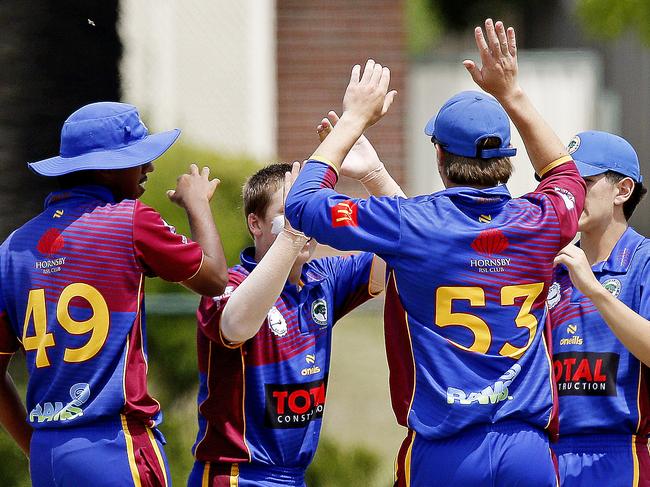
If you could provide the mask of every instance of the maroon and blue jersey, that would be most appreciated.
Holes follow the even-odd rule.
[[[44,211],[10,235],[0,248],[0,353],[11,354],[21,347],[25,352],[29,378],[26,403],[29,423],[35,428],[58,428],[88,424],[100,420],[113,420],[121,414],[152,427],[160,421],[160,404],[148,394],[146,381],[147,359],[145,344],[144,276],[158,276],[169,281],[185,281],[199,271],[203,256],[199,245],[174,232],[155,211],[138,201],[126,200],[116,203],[109,189],[98,186],[82,186],[53,193],[47,198]]]
[[[549,164],[536,191],[513,199],[504,186],[482,189],[455,187],[432,194],[408,199],[397,197],[350,198],[333,190],[338,175],[328,163],[311,159],[303,168],[286,201],[286,214],[292,226],[321,242],[343,250],[354,249],[374,252],[386,261],[389,269],[384,319],[392,403],[398,422],[428,440],[448,437],[471,426],[512,420],[551,430],[555,419],[555,400],[545,302],[552,275],[552,263],[556,253],[574,237],[584,200],[585,185],[569,157]]]
[[[554,275],[554,281],[549,291],[548,302],[553,330],[553,362],[560,403],[560,440],[567,436],[598,433],[648,436],[650,432],[650,389],[648,368],[629,352],[616,337],[590,300],[571,284],[568,271],[564,266],[557,266]],[[607,260],[591,266],[594,274],[604,287],[631,309],[646,319],[650,319],[650,241],[629,227],[616,244]]]
[[[317,446],[325,404],[332,340],[332,326],[344,315],[370,298],[369,281],[373,256],[367,253],[342,257],[321,258],[307,263],[303,268],[300,287],[287,282],[257,334],[243,344],[231,345],[221,335],[220,321],[223,310],[230,296],[255,267],[254,249],[250,248],[241,253],[241,264],[229,269],[229,280],[224,294],[214,298],[203,298],[198,309],[198,330],[197,335],[200,385],[198,399],[198,414],[199,430],[193,453],[198,461],[231,464],[245,463],[303,469],[311,462]]]

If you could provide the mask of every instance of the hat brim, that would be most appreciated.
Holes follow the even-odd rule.
[[[573,159],[579,172],[582,177],[586,177],[598,175],[603,173],[608,172],[608,169],[583,162]]]
[[[171,147],[180,135],[180,129],[174,129],[169,131],[148,135],[135,143],[119,149],[96,151],[73,157],[66,157],[58,156],[27,164],[29,168],[36,173],[48,177],[58,176],[84,170],[99,170],[122,169],[134,167],[148,163],[158,158]]]

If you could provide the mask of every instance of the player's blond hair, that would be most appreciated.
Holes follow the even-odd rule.
[[[249,177],[243,186],[242,193],[245,217],[252,213],[259,217],[264,218],[273,196],[283,185],[285,173],[290,172],[292,168],[290,164],[284,163],[274,163],[264,167]]]

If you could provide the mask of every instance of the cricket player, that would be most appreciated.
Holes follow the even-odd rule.
[[[170,198],[186,210],[195,242],[175,232],[156,211],[138,201],[155,160],[167,150],[179,136],[179,129],[150,135],[133,105],[102,101],[87,105],[74,112],[64,123],[61,136],[60,156],[29,164],[30,169],[43,176],[58,178],[63,190],[48,195],[43,212],[12,233],[0,248],[0,339],[0,421],[29,458],[31,478],[34,487],[123,486],[167,486],[171,482],[163,449],[164,439],[157,427],[162,419],[159,403],[147,392],[147,361],[144,301],[144,277],[158,276],[168,281],[179,282],[195,292],[211,295],[224,290],[227,267],[209,204],[219,180],[209,180],[209,171],[192,165],[189,173],[180,177],[175,191],[168,192]],[[6,371],[11,357],[19,348],[25,353],[29,377],[25,409]]]
[[[203,298],[198,311],[198,344],[199,376],[198,415],[199,431],[192,451],[196,460],[188,482],[189,487],[237,485],[241,487],[304,486],[305,471],[316,452],[325,405],[334,324],[343,316],[384,289],[385,264],[370,253],[308,260],[317,243],[291,228],[284,219],[284,197],[300,165],[295,164],[270,164],[250,177],[243,188],[244,212],[255,245],[241,252],[241,263],[230,269],[226,293],[214,298]],[[369,193],[377,195],[403,195],[401,189],[390,177],[369,142],[362,136],[343,163],[342,173],[362,181]],[[323,138],[329,131],[330,123],[336,123],[336,114],[330,114],[331,120],[324,119],[318,130]]]
[[[584,183],[562,143],[538,114],[518,84],[515,31],[489,19],[485,23],[487,39],[479,27],[474,33],[482,62],[481,69],[471,61],[464,62],[474,81],[497,100],[478,92],[463,92],[450,99],[424,129],[434,142],[440,173],[447,189],[438,193],[412,198],[388,197],[355,199],[332,190],[344,154],[361,133],[385,114],[394,95],[388,91],[390,71],[369,60],[362,74],[355,65],[343,102],[341,119],[303,168],[286,201],[286,215],[292,227],[336,248],[372,251],[386,261],[389,272],[385,310],[385,330],[393,408],[398,422],[409,429],[396,463],[396,486],[556,486],[557,479],[547,435],[555,429],[556,409],[550,356],[545,337],[545,302],[555,254],[573,239],[584,200]],[[509,157],[513,156],[507,114],[517,126],[541,183],[534,192],[513,199],[504,185],[511,171]]]
[[[553,330],[553,362],[560,403],[560,441],[552,447],[558,456],[561,485],[568,487],[606,486],[611,487],[650,486],[650,455],[648,451],[648,435],[650,431],[650,396],[648,369],[650,356],[650,241],[628,226],[628,221],[645,192],[636,152],[625,139],[607,132],[590,131],[577,134],[569,144],[569,150],[587,186],[584,210],[579,220],[580,245],[569,245],[559,253],[553,283],[549,291],[548,302]]]

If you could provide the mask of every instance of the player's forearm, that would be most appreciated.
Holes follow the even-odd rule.
[[[197,279],[192,279],[193,283],[188,285],[193,291],[209,296],[214,296],[222,294],[225,288],[228,277],[227,265],[220,236],[216,227],[209,203],[209,201],[196,203],[186,208],[192,239],[200,245],[204,255],[202,266]]]
[[[394,196],[407,197],[396,181],[391,176],[383,165],[378,170],[374,171],[363,178],[360,181],[368,193],[373,196]]]
[[[0,423],[15,441],[28,458],[29,456],[29,447],[32,433],[32,429],[26,421],[27,413],[10,376],[6,372],[0,383]]]
[[[564,144],[538,112],[523,90],[519,89],[507,97],[501,97],[499,101],[513,122],[522,138],[531,162],[537,174],[541,174],[544,169],[552,162],[568,154]]]
[[[362,135],[366,125],[363,120],[351,116],[344,112],[337,124],[333,128],[330,134],[325,138],[314,152],[313,157],[326,160],[332,164],[338,172],[341,166],[343,160],[357,140]]]
[[[627,349],[639,360],[647,366],[650,366],[650,321],[635,312],[615,297],[603,287],[599,286],[601,288],[596,290],[588,296],[596,307],[602,317],[616,336]]]
[[[295,260],[307,241],[305,237],[292,234],[282,231],[268,251],[250,274],[235,290],[224,308],[220,324],[223,337],[232,343],[242,343],[256,335],[264,321],[269,311],[280,295],[288,277]]]

